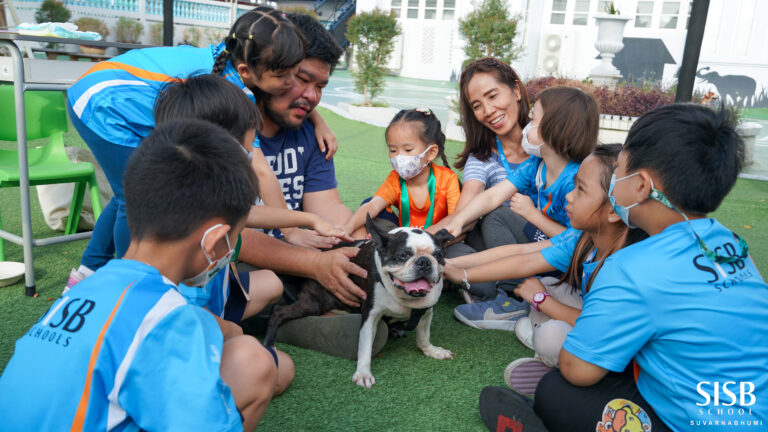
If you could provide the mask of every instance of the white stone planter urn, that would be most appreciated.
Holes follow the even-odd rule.
[[[599,14],[595,16],[598,27],[598,37],[594,47],[600,52],[601,59],[601,63],[591,71],[590,76],[595,83],[601,85],[615,85],[621,77],[620,72],[613,64],[613,60],[616,54],[624,48],[623,39],[624,28],[627,22],[633,18],[619,15]]]

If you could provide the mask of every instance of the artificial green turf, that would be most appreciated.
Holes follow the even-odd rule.
[[[482,386],[503,384],[503,368],[513,359],[532,354],[509,332],[474,330],[453,320],[452,309],[461,302],[455,293],[446,293],[436,308],[432,328],[432,343],[454,351],[455,359],[442,361],[427,358],[416,347],[412,332],[404,339],[389,341],[380,356],[373,358],[372,368],[377,384],[370,390],[359,388],[351,380],[356,363],[285,345],[277,344],[292,356],[296,365],[296,378],[286,393],[274,399],[258,429],[266,431],[377,431],[381,430],[416,431],[451,430],[465,431],[484,430],[477,408],[477,399]],[[23,282],[0,290],[0,369],[4,368],[12,354],[14,343],[47,309],[60,294],[71,267],[77,267],[86,241],[35,248],[38,299],[23,296]],[[321,109],[323,115],[338,137],[340,149],[335,159],[340,192],[344,203],[352,208],[375,191],[390,170],[383,129],[347,120]],[[768,182],[740,180],[714,216],[746,239],[756,264],[764,276],[768,270]],[[19,198],[18,189],[0,189],[0,204],[4,228],[20,234]],[[33,227],[37,237],[53,235],[53,231],[45,225],[33,190]],[[21,247],[6,242],[7,260],[23,261]],[[453,155],[461,149],[461,143],[448,142],[448,154]],[[79,145],[77,135],[71,131],[66,138],[70,144]]]

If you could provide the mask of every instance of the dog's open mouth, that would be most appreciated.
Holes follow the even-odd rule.
[[[406,282],[400,280],[395,277],[392,277],[392,280],[395,286],[400,289],[408,295],[415,297],[422,297],[427,295],[432,287],[433,283],[423,278],[412,281]]]

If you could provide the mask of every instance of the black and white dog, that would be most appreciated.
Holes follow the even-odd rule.
[[[451,351],[430,344],[430,327],[433,314],[432,308],[437,302],[443,289],[444,251],[445,243],[454,237],[446,230],[441,230],[434,236],[420,229],[406,228],[397,228],[388,233],[382,230],[368,217],[365,225],[372,238],[353,243],[361,249],[352,262],[367,270],[368,276],[366,280],[350,274],[351,279],[365,291],[367,296],[359,310],[362,316],[358,347],[357,368],[352,380],[358,385],[369,388],[376,383],[370,369],[372,346],[378,322],[384,315],[399,320],[410,320],[413,311],[417,311],[416,340],[418,346],[426,356],[438,359],[448,359],[453,357]],[[344,304],[313,279],[304,284],[296,302],[289,305],[276,307],[269,321],[264,341],[265,346],[273,346],[278,327],[285,321],[307,316],[321,315],[337,309],[353,312],[359,311]]]

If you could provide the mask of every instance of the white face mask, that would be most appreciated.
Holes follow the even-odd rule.
[[[538,128],[540,125],[533,126],[531,121],[523,128],[522,135],[522,140],[521,145],[523,150],[528,154],[532,156],[541,157],[541,148],[543,145],[543,143],[537,146],[531,144],[528,139],[528,132],[533,128]]]
[[[404,155],[399,155],[393,158],[390,158],[391,164],[393,168],[403,180],[408,180],[416,176],[425,168],[428,163],[421,164],[421,158],[429,151],[432,146],[428,146],[426,150],[420,154],[412,156]]]
[[[206,252],[204,246],[204,241],[209,232],[218,227],[222,226],[222,224],[218,224],[211,227],[204,233],[200,243],[203,253],[209,263],[209,264],[202,272],[195,276],[181,281],[182,284],[191,287],[203,287],[220,271],[229,264],[234,251],[231,247],[228,235],[224,236],[229,251],[221,258],[215,261],[210,258]]]

